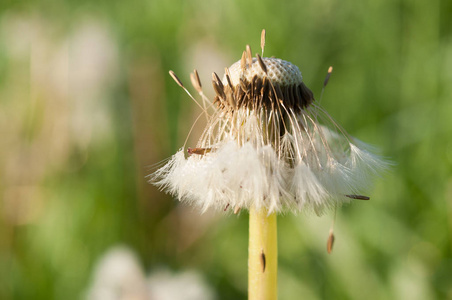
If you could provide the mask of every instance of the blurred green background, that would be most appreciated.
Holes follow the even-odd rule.
[[[190,299],[245,299],[247,286],[247,212],[236,215],[209,212],[203,215],[179,203],[147,183],[145,176],[155,170],[154,164],[172,155],[182,145],[199,110],[167,74],[173,69],[188,86],[190,72],[197,67],[208,95],[212,95],[210,80],[212,71],[222,74],[225,67],[238,60],[247,43],[254,52],[259,52],[260,30],[267,29],[266,56],[277,56],[300,66],[306,84],[319,96],[327,68],[332,65],[334,70],[321,105],[351,134],[377,147],[396,164],[391,173],[377,181],[369,202],[358,201],[337,211],[335,227],[336,242],[332,255],[326,254],[326,243],[333,216],[287,215],[279,216],[279,299],[452,299],[452,2],[447,0],[297,1],[113,1],[5,1],[0,3],[0,299],[168,299],[156,295],[158,289],[188,292],[194,285],[202,295]],[[188,145],[193,145],[203,124],[196,126]],[[197,280],[182,281],[188,273]]]

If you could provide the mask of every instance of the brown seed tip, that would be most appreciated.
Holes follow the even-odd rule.
[[[215,91],[218,96],[224,100],[226,98],[223,85],[217,74],[214,72],[212,75],[212,84]]]
[[[257,59],[260,66],[263,71],[267,74],[267,68],[265,64],[259,54],[256,54]]]
[[[247,56],[248,64],[251,68],[252,62],[252,54],[251,49],[249,45],[246,45],[246,50]]]
[[[194,70],[194,73],[196,77],[196,79],[200,87],[202,87],[198,72],[195,68]]]
[[[352,194],[354,195],[344,195],[347,197],[352,199],[361,200],[370,200],[370,197],[362,195],[356,195]]]
[[[226,66],[225,71],[225,76],[227,80],[228,84],[232,89],[233,87],[233,86],[230,76],[229,70]]]
[[[246,68],[246,53],[247,52],[243,51],[241,61],[241,68],[242,72],[245,72]]]
[[[265,42],[266,35],[266,31],[264,28],[261,33],[261,42],[262,56],[264,52]]]
[[[215,72],[213,72],[212,77],[216,84],[222,89],[224,88],[222,82],[219,77]]]
[[[195,68],[194,73],[191,73],[190,76],[191,82],[193,86],[197,91],[199,93],[203,92],[202,91],[202,87],[197,70]]]
[[[241,208],[242,207],[236,206],[234,209],[234,214],[238,214],[240,212]]]
[[[180,87],[184,88],[184,87],[181,81],[180,80],[172,70],[170,70],[169,73],[170,75],[173,79]]]
[[[332,251],[333,246],[335,238],[333,233],[334,232],[330,231],[329,236],[327,242],[327,251],[329,255]]]
[[[187,150],[187,153],[190,155],[196,154],[199,155],[204,155],[211,152],[212,150],[212,148],[190,148],[190,146]]]

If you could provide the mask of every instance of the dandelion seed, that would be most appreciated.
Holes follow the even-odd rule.
[[[252,53],[251,49],[249,45],[246,45],[246,53],[248,62],[247,62],[249,67],[251,67],[251,66],[253,62]]]
[[[363,200],[370,200],[370,197],[361,195],[344,195],[347,197],[352,199]]]
[[[207,125],[196,146],[188,149],[189,156],[185,157],[183,149],[176,153],[167,164],[152,175],[152,182],[168,191],[180,200],[199,207],[204,211],[209,208],[223,209],[232,206],[236,214],[240,208],[266,209],[269,213],[287,211],[313,211],[319,214],[328,209],[354,199],[365,200],[369,197],[359,195],[369,186],[373,176],[377,175],[387,167],[387,163],[369,151],[365,144],[348,135],[315,101],[313,93],[305,84],[299,68],[290,62],[275,57],[251,57],[251,47],[247,45],[241,59],[227,68],[223,79],[213,72],[212,83],[215,92],[214,109],[208,113]],[[190,78],[196,90],[201,91],[201,84],[196,71]],[[170,72],[174,80],[185,89],[175,74]],[[331,66],[324,84],[328,82],[332,70]],[[266,41],[263,37],[261,44],[262,49]]]
[[[202,93],[202,87],[197,70],[194,70],[194,73],[191,73],[190,76],[191,82],[193,86],[197,91],[198,93]]]
[[[333,231],[330,231],[327,242],[327,253],[330,254],[331,254],[333,248],[335,237],[333,233]]]
[[[247,52],[243,51],[240,63],[242,71],[244,72],[246,69],[246,53]]]
[[[173,79],[180,87],[184,88],[184,86],[180,80],[174,72],[175,71],[170,70],[169,73],[170,75]]]
[[[187,148],[187,153],[191,155],[194,154],[203,155],[212,151],[212,149],[210,148],[189,148],[191,147]]]
[[[256,54],[257,59],[260,66],[263,72],[267,74],[267,69],[265,64],[262,60],[262,59],[259,54]]]

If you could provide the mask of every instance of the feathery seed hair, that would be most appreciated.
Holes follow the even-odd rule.
[[[211,207],[225,210],[230,207],[236,212],[243,208],[248,209],[253,206],[257,209],[265,208],[270,212],[314,210],[318,215],[327,208],[334,207],[352,199],[365,200],[370,198],[359,194],[368,186],[372,179],[387,167],[387,163],[369,151],[366,145],[350,136],[317,104],[311,91],[304,83],[301,72],[297,66],[285,60],[252,55],[251,48],[247,45],[241,59],[226,69],[222,80],[216,73],[212,73],[212,84],[216,95],[212,102],[202,92],[202,85],[196,70],[190,77],[193,86],[200,95],[204,105],[194,99],[176,75],[170,70],[170,75],[193,99],[208,117],[207,125],[195,148],[188,148],[186,157],[182,148],[161,168],[151,175],[151,182],[168,191],[182,201],[198,206],[204,211]],[[266,35],[264,30],[261,36],[262,55],[264,48]],[[328,83],[332,70],[330,66],[324,85]],[[320,123],[331,125],[326,127]]]

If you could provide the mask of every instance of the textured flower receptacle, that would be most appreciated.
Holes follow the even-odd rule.
[[[271,58],[263,57],[262,60],[268,70],[266,74],[262,69],[257,58],[253,58],[251,66],[247,66],[243,71],[240,60],[229,67],[230,77],[233,85],[237,87],[240,83],[240,79],[251,82],[255,76],[256,76],[262,80],[265,76],[274,83],[277,83],[283,86],[298,85],[302,83],[302,74],[298,67],[291,63],[278,58]],[[227,82],[225,75],[223,79],[223,84],[226,86]]]
[[[296,211],[312,210],[318,213],[354,199],[364,200],[369,198],[360,195],[374,177],[387,167],[387,163],[366,149],[366,145],[350,136],[315,102],[313,94],[305,84],[299,68],[291,63],[278,58],[252,57],[250,47],[248,46],[241,59],[226,70],[222,80],[214,72],[212,82],[216,95],[214,101],[207,99],[202,91],[202,86],[196,71],[191,76],[192,83],[202,98],[203,106],[196,101],[208,118],[207,125],[196,146],[189,149],[187,158],[182,149],[172,157],[166,165],[153,174],[153,182],[182,200],[206,210],[211,207],[221,210],[230,207],[236,211],[242,208],[266,209],[269,213],[289,210]],[[178,84],[188,92],[174,73],[170,72]],[[208,112],[207,107],[213,108],[213,112]]]

